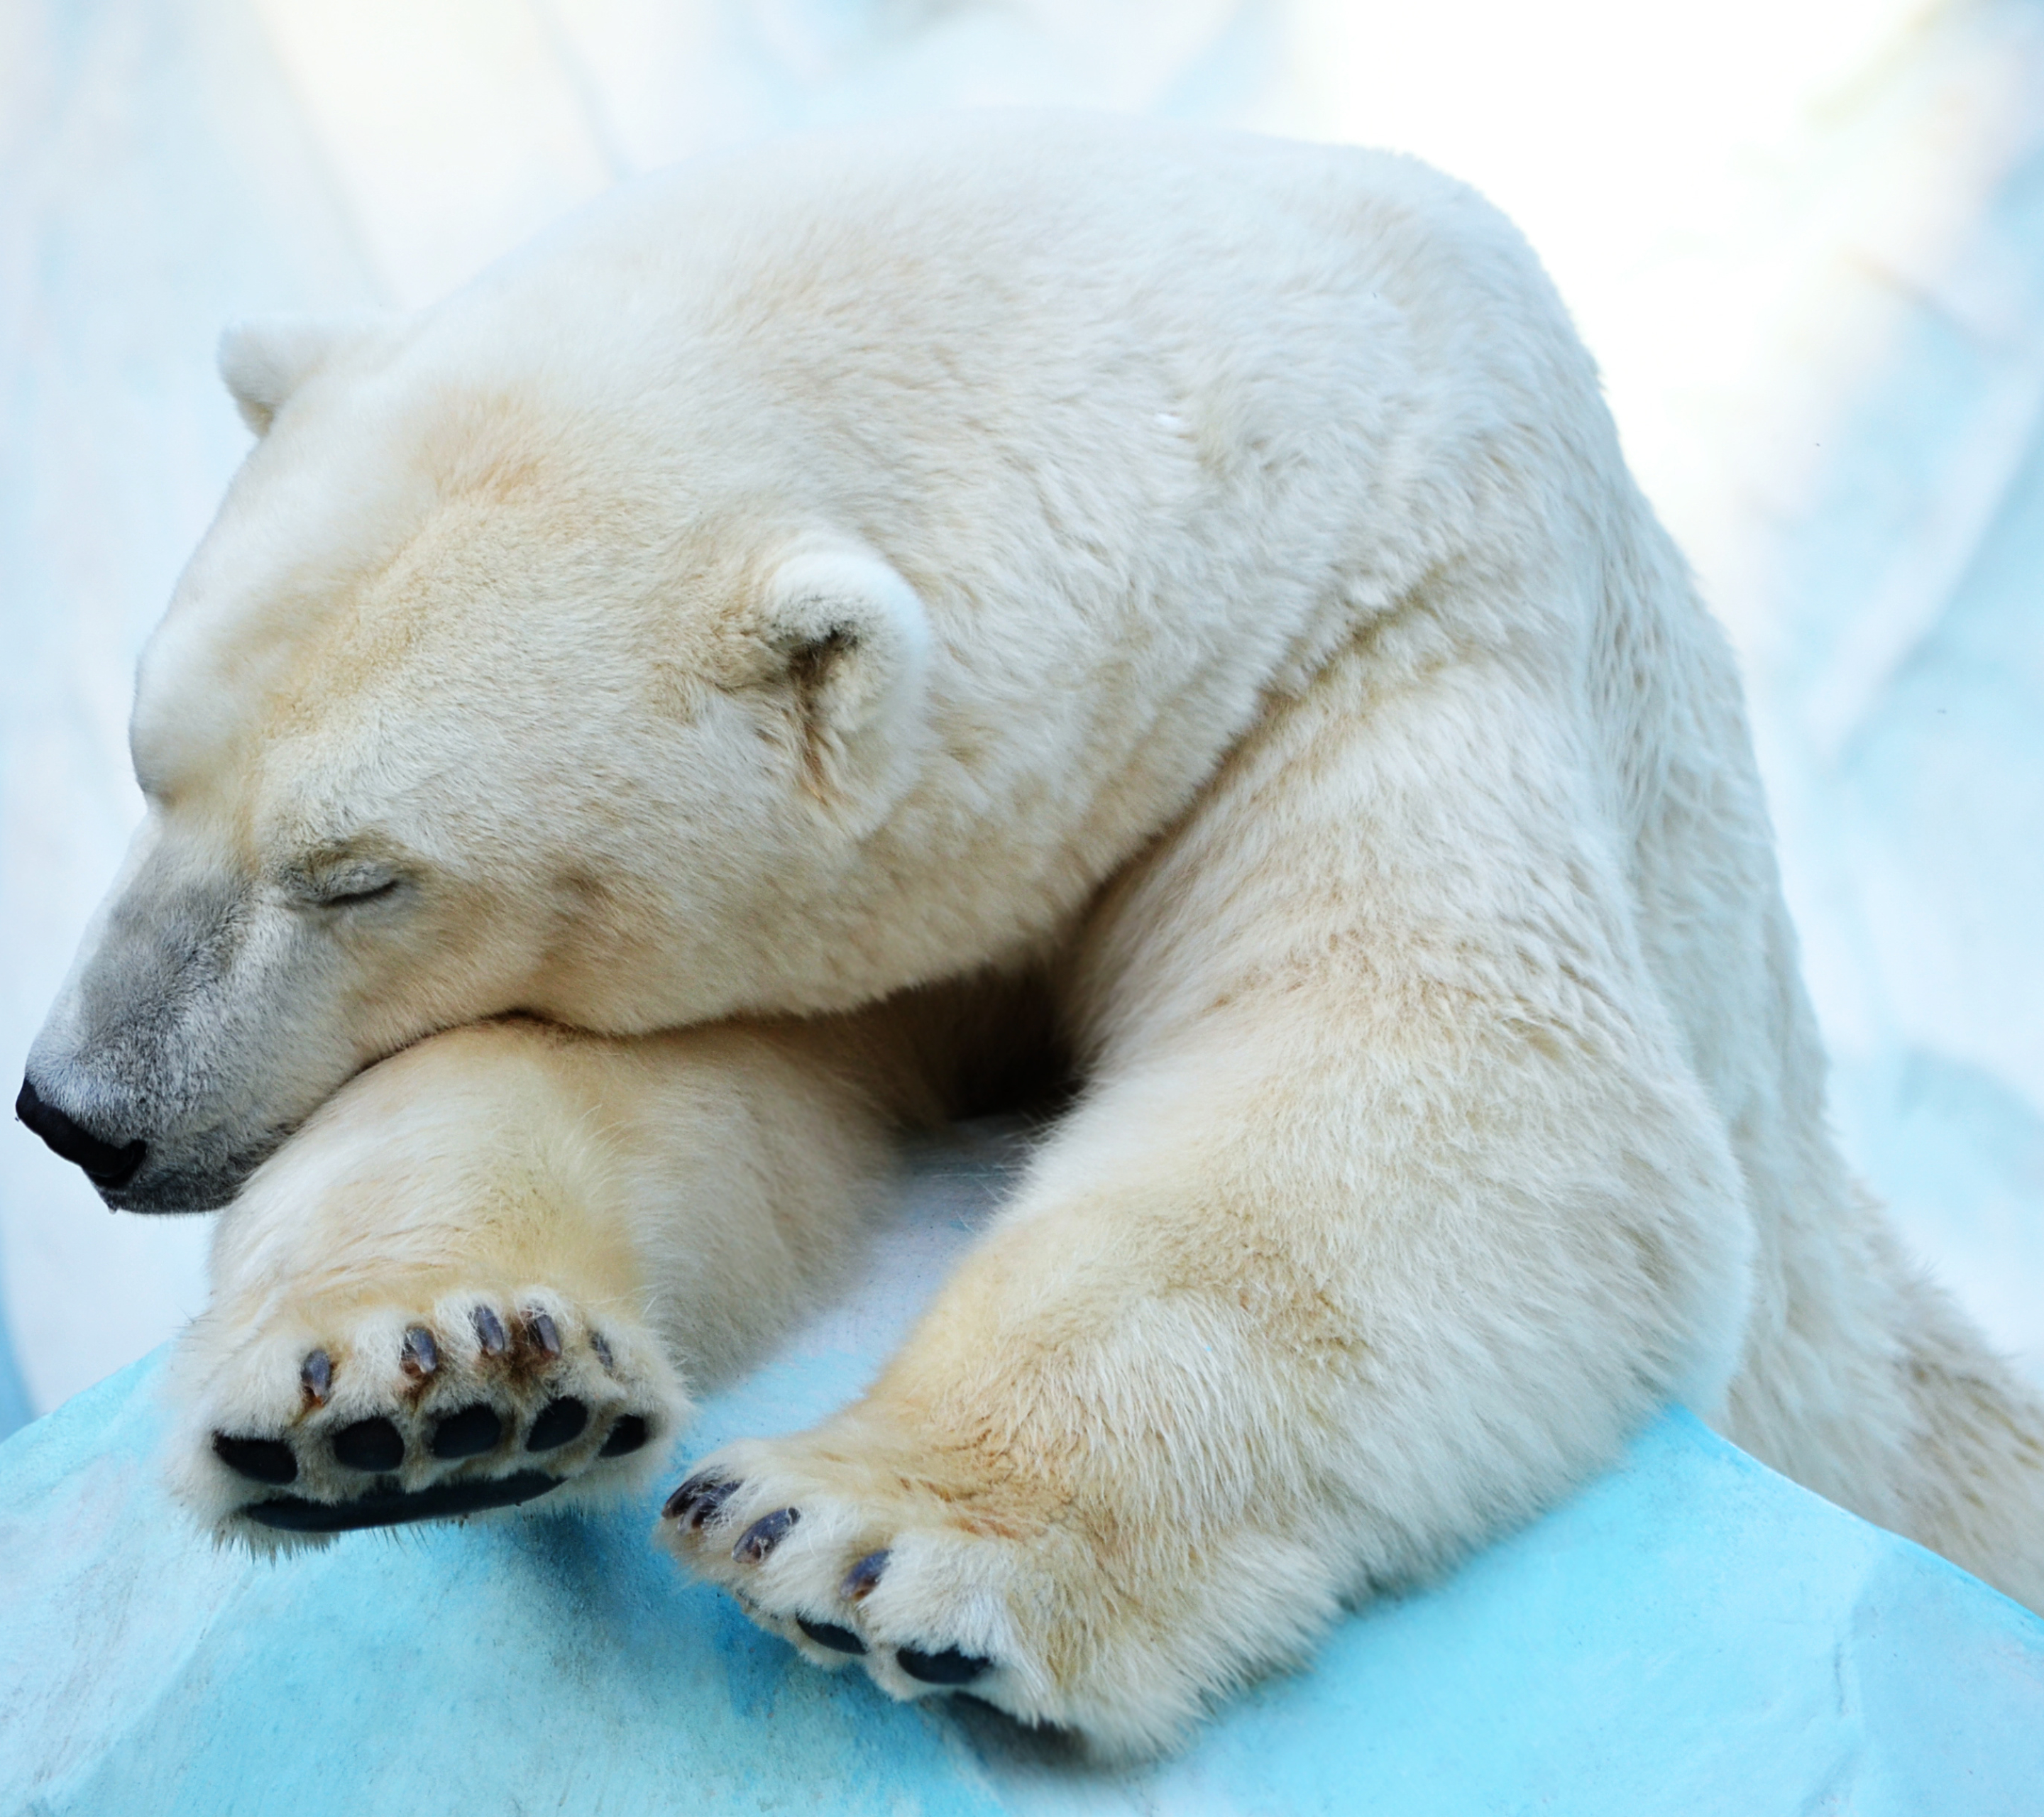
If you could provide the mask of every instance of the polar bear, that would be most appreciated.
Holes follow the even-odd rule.
[[[910,1698],[952,1687],[1123,1751],[1164,1746],[1216,1695],[1307,1650],[1344,1604],[1416,1580],[1555,1500],[1673,1401],[1801,1481],[2044,1608],[2044,1410],[1901,1255],[1838,1160],[1731,658],[1624,466],[1590,361],[1528,250],[1471,192],[1405,159],[1097,119],[998,115],[898,125],[709,161],[621,191],[417,317],[248,328],[224,344],[225,376],[259,437],[143,659],[132,733],[148,818],[29,1061],[21,1113],[119,1208],[219,1208],[212,1301],[174,1358],[176,1484],[218,1534],[281,1548],[352,1527],[612,1495],[651,1483],[699,1390],[728,1377],[830,1284],[882,1199],[897,1131],[1033,1094],[1057,1105],[1008,1204],[877,1381],[821,1427],[697,1458],[659,1519],[659,1540],[807,1656]]]

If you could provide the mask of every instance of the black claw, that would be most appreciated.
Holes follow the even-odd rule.
[[[286,1531],[328,1533],[453,1517],[528,1501],[559,1486],[563,1479],[532,1470],[496,1479],[442,1483],[416,1492],[379,1490],[340,1504],[323,1504],[294,1497],[275,1498],[246,1507],[240,1512],[262,1525]]]
[[[716,1515],[740,1485],[737,1481],[698,1474],[685,1480],[672,1493],[663,1508],[663,1518],[678,1519],[686,1515],[690,1530],[699,1530]]]
[[[908,1646],[897,1650],[896,1661],[907,1675],[923,1683],[956,1687],[972,1682],[992,1667],[991,1659],[966,1654],[955,1647],[932,1654]]]
[[[440,1420],[429,1447],[432,1455],[440,1459],[455,1459],[482,1454],[496,1447],[502,1435],[502,1421],[495,1410],[486,1404],[477,1403],[466,1406]]]
[[[420,1381],[434,1373],[438,1366],[437,1346],[432,1333],[424,1327],[413,1327],[406,1331],[401,1353],[401,1366],[407,1376]]]
[[[394,1469],[403,1461],[405,1442],[391,1420],[379,1417],[355,1422],[335,1434],[332,1442],[332,1454],[345,1466],[366,1472],[382,1472]]]
[[[248,1479],[273,1486],[286,1485],[295,1480],[298,1472],[295,1456],[289,1445],[282,1441],[256,1438],[237,1438],[216,1432],[212,1443],[215,1454],[229,1467]]]
[[[868,1650],[862,1638],[852,1631],[838,1625],[797,1615],[797,1624],[807,1636],[819,1645],[841,1653],[863,1656]]]
[[[315,1407],[324,1405],[330,1391],[332,1376],[331,1358],[323,1349],[315,1349],[305,1358],[301,1366],[301,1381],[303,1393]]]
[[[586,1426],[590,1414],[585,1403],[574,1397],[559,1397],[549,1402],[536,1417],[524,1443],[526,1451],[537,1453],[555,1449],[577,1437]]]
[[[607,1458],[628,1454],[644,1446],[649,1435],[648,1423],[642,1416],[627,1414],[617,1422],[599,1450],[599,1457]]]
[[[591,1348],[606,1370],[614,1371],[615,1366],[613,1354],[607,1341],[600,1332],[592,1331],[589,1335]]]
[[[840,1595],[851,1601],[863,1601],[878,1585],[890,1558],[890,1551],[882,1550],[863,1557],[851,1567],[840,1586]]]
[[[555,1321],[544,1310],[528,1310],[524,1317],[525,1332],[529,1341],[549,1358],[556,1358],[561,1354],[561,1343]]]
[[[763,1562],[801,1518],[799,1508],[783,1508],[761,1517],[746,1530],[732,1549],[732,1556],[736,1562],[757,1564]]]
[[[471,1313],[471,1323],[476,1333],[482,1353],[488,1358],[502,1354],[509,1346],[509,1341],[503,1325],[494,1310],[487,1305],[477,1305]]]

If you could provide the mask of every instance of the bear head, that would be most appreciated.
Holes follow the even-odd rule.
[[[216,1207],[334,1089],[358,1070],[440,1028],[520,1011],[612,1033],[863,1000],[892,984],[859,948],[855,878],[927,755],[931,628],[920,596],[873,547],[756,471],[745,432],[718,438],[717,462],[663,432],[677,413],[636,407],[602,358],[534,357],[531,336],[489,336],[487,309],[448,322],[272,323],[231,332],[221,363],[257,443],[143,656],[130,737],[148,814],[30,1057],[19,1112],[118,1208],[170,1211]]]

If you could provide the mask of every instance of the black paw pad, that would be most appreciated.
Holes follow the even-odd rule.
[[[838,1652],[861,1656],[867,1652],[867,1648],[861,1636],[843,1627],[797,1615],[797,1624],[810,1639],[821,1646]]]
[[[690,1530],[698,1530],[717,1515],[725,1501],[740,1485],[736,1481],[698,1474],[684,1481],[672,1493],[663,1508],[663,1517],[671,1519],[686,1519]]]
[[[785,1508],[762,1516],[748,1527],[733,1547],[732,1556],[736,1562],[757,1564],[765,1561],[801,1517],[799,1508]]]
[[[905,1673],[918,1681],[935,1685],[958,1686],[970,1683],[992,1667],[992,1660],[965,1654],[955,1647],[932,1654],[908,1646],[897,1649],[895,1659]]]
[[[563,1479],[533,1470],[498,1479],[443,1483],[413,1493],[382,1489],[340,1504],[322,1504],[294,1497],[275,1498],[249,1506],[240,1511],[249,1518],[271,1528],[292,1531],[332,1533],[454,1517],[528,1501],[559,1486]]]
[[[294,1481],[298,1472],[295,1458],[289,1445],[280,1440],[236,1437],[216,1433],[212,1443],[216,1455],[229,1468],[249,1480],[271,1485],[282,1485]]]
[[[405,1451],[404,1441],[391,1420],[379,1417],[355,1422],[335,1434],[331,1445],[336,1459],[347,1467],[365,1472],[382,1472],[394,1469],[402,1462]]]
[[[628,1454],[641,1448],[647,1442],[649,1434],[647,1422],[643,1416],[627,1414],[617,1421],[601,1448],[598,1455],[606,1458]]]
[[[887,1550],[883,1550],[867,1555],[857,1562],[847,1573],[840,1587],[840,1595],[851,1601],[862,1601],[878,1585],[892,1554]]]
[[[585,1403],[574,1397],[560,1397],[550,1401],[535,1418],[524,1444],[526,1451],[537,1453],[557,1448],[578,1436],[588,1423],[589,1412]]]
[[[431,1454],[440,1459],[457,1459],[480,1454],[494,1449],[502,1436],[502,1421],[495,1410],[485,1403],[467,1405],[440,1420],[430,1444]]]

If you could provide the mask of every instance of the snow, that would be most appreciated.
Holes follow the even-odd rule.
[[[1812,985],[1835,1055],[1841,1133],[1915,1243],[2004,1346],[2044,1373],[2044,980],[2031,907],[2044,889],[2044,618],[2032,583],[2044,551],[2044,6],[2034,0],[1926,7],[1898,0],[1731,0],[1704,10],[1570,0],[1535,9],[1487,0],[19,0],[0,10],[0,1054],[23,1054],[139,810],[122,739],[133,656],[245,444],[209,363],[220,326],[244,313],[422,303],[621,174],[800,126],[951,103],[1077,102],[1404,146],[1471,178],[1514,213],[1544,253],[1604,366],[1630,452],[1741,645]],[[158,1345],[202,1297],[203,1221],[109,1217],[77,1175],[17,1128],[0,1140],[0,1431]]]

